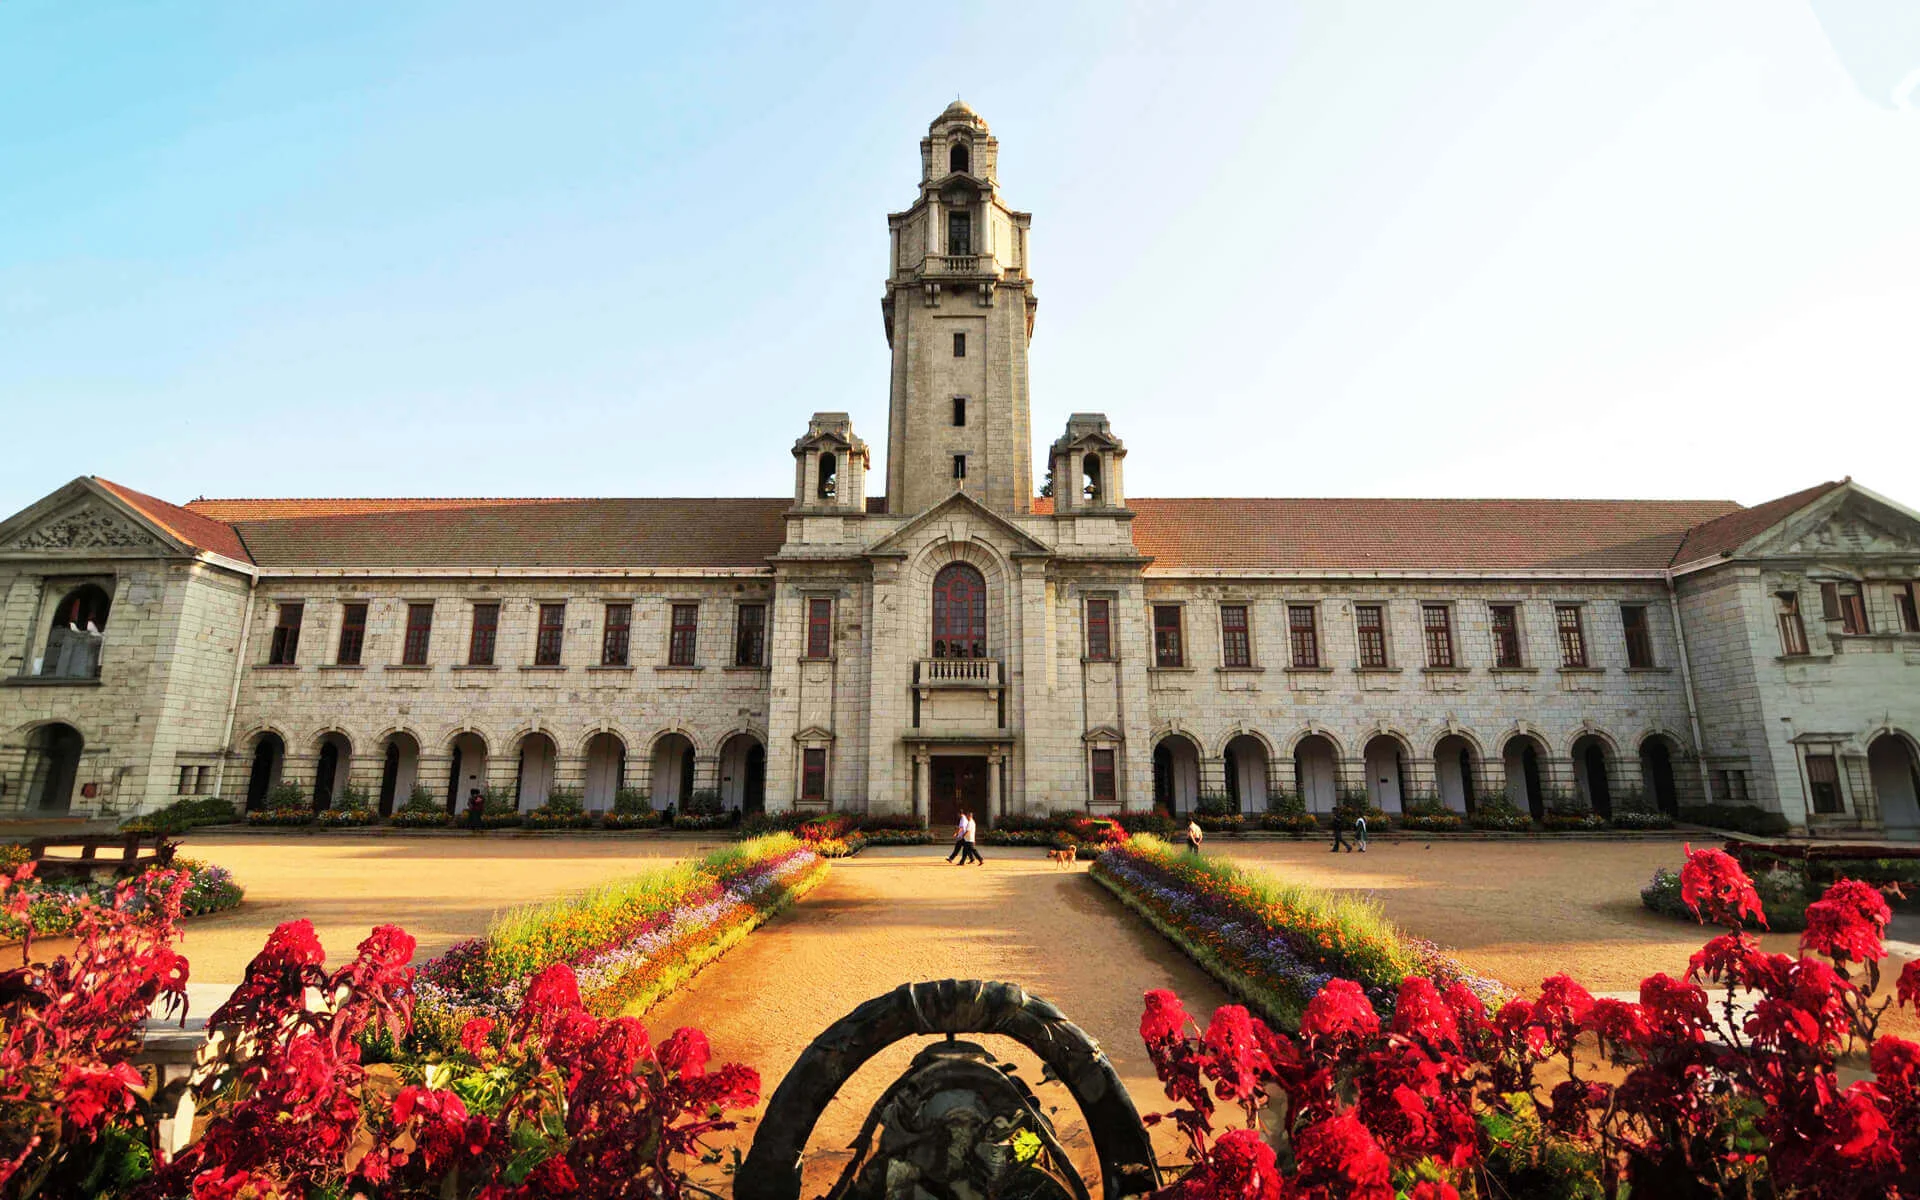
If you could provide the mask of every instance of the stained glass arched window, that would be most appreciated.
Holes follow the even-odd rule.
[[[949,563],[936,574],[933,585],[932,630],[932,655],[936,658],[986,658],[986,588],[984,578],[978,569],[966,563]]]

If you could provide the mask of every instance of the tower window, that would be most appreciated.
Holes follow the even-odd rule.
[[[966,410],[967,402],[965,397],[954,397],[952,401],[952,424],[956,427],[962,427],[966,425]]]
[[[963,143],[956,143],[951,148],[949,158],[950,173],[963,174],[970,173],[970,154],[967,146]]]
[[[837,457],[829,452],[820,454],[816,492],[819,499],[832,500],[837,496]]]
[[[966,478],[966,454],[955,454],[953,458],[953,479],[962,480]]]
[[[948,213],[948,255],[953,256],[972,255],[971,220],[971,213],[964,209],[956,209]]]
[[[1083,483],[1082,494],[1088,504],[1097,507],[1102,503],[1101,484],[1101,468],[1099,455],[1089,454],[1083,458]]]
[[[966,358],[966,333],[956,331],[953,335],[953,358]]]

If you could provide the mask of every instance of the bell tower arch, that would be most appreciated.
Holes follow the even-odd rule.
[[[999,512],[1030,512],[1033,492],[1028,353],[1036,302],[1027,266],[1030,214],[1011,210],[998,193],[996,140],[980,116],[958,99],[935,118],[921,144],[920,194],[910,209],[889,215],[890,257],[882,314],[891,353],[887,510],[902,515],[917,514],[959,489]]]

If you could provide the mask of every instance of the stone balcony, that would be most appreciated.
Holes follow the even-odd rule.
[[[965,689],[998,690],[1002,685],[1002,673],[1000,660],[984,659],[925,658],[917,661],[915,671],[915,685],[922,689]]]

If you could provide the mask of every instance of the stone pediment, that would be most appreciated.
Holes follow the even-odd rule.
[[[133,553],[144,554],[179,552],[173,542],[142,521],[126,512],[82,482],[77,489],[72,485],[0,526],[0,552],[106,555]]]
[[[945,500],[932,506],[869,548],[870,555],[901,554],[919,544],[928,527],[943,523],[980,528],[1010,543],[1013,553],[1052,554],[1052,548],[1029,534],[1011,521],[964,493],[956,491]]]
[[[1743,547],[1743,556],[1793,558],[1846,559],[1861,557],[1920,557],[1920,521],[1892,504],[1879,502],[1875,497],[1848,489],[1838,492],[1835,503],[1815,505],[1762,533]]]

